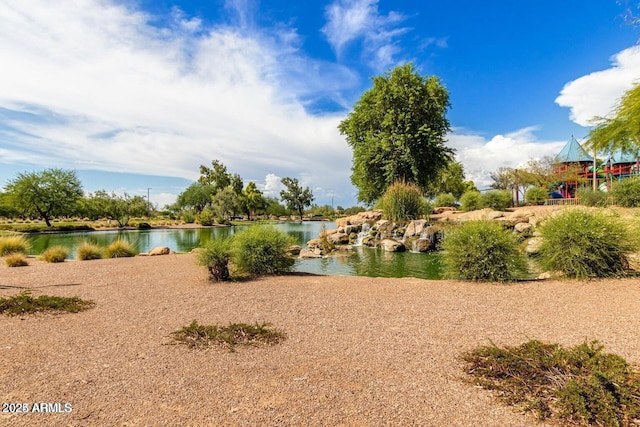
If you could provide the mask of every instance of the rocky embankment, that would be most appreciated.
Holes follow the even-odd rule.
[[[300,252],[301,258],[312,258],[325,256],[338,251],[348,251],[354,246],[377,247],[390,252],[412,251],[417,252],[427,252],[437,250],[439,241],[448,227],[455,224],[473,220],[490,220],[499,222],[528,241],[527,246],[527,253],[536,253],[540,244],[540,239],[534,229],[545,217],[562,208],[556,206],[520,207],[507,212],[485,209],[469,212],[460,212],[452,208],[437,208],[428,220],[422,219],[399,223],[382,219],[382,212],[377,210],[362,212],[352,216],[336,219],[337,228],[321,232],[318,238],[307,242],[307,248]]]

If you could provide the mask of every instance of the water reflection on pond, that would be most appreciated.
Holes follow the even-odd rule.
[[[384,277],[415,277],[433,279],[442,278],[442,271],[439,254],[397,253],[391,253],[376,249],[355,247],[353,251],[333,257],[319,259],[297,260],[295,270],[301,272],[334,275]],[[130,242],[141,252],[147,252],[152,248],[158,246],[166,246],[177,252],[188,252],[195,248],[203,245],[210,240],[231,235],[235,232],[241,230],[242,226],[232,227],[182,229],[124,230],[43,234],[32,235],[28,237],[32,245],[31,254],[36,255],[51,246],[61,245],[70,249],[70,258],[75,258],[75,249],[82,241],[89,241],[104,247],[116,239],[123,239]],[[321,222],[306,222],[302,223],[282,223],[273,225],[293,236],[298,244],[304,247],[309,240],[317,238],[322,226]],[[335,223],[324,223],[327,229],[335,228]]]

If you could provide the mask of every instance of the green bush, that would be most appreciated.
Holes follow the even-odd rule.
[[[183,211],[182,214],[182,220],[186,223],[191,224],[189,223],[194,223],[196,219],[195,215],[190,211]]]
[[[456,205],[456,200],[454,196],[450,193],[441,193],[436,196],[434,200],[434,205],[437,207],[455,207]]]
[[[516,347],[499,348],[494,345],[481,347],[465,354],[463,358],[467,364],[466,371],[474,377],[474,382],[484,388],[497,391],[507,403],[521,405],[523,410],[533,412],[541,419],[558,418],[562,425],[635,426],[640,420],[640,375],[619,355],[603,353],[603,347],[596,341],[564,349],[558,344],[547,344],[533,340]]]
[[[629,265],[627,255],[637,249],[637,240],[619,219],[602,210],[596,211],[581,209],[566,209],[556,216],[548,219],[541,228],[543,242],[540,251],[540,260],[543,267],[555,271],[560,271],[571,278],[605,277],[624,275]]]
[[[134,245],[127,241],[121,239],[117,239],[108,245],[104,253],[105,257],[109,258],[132,257],[138,254],[138,252]]]
[[[422,217],[426,214],[427,208],[426,202],[419,187],[415,184],[398,181],[389,187],[382,196],[379,203],[385,218],[394,221],[403,221]]]
[[[152,228],[152,227],[149,223],[145,222],[140,222],[136,224],[136,228],[140,230],[148,230]]]
[[[640,177],[629,177],[613,183],[611,190],[611,195],[617,206],[628,207],[640,207]]]
[[[230,276],[228,264],[230,260],[232,252],[232,238],[219,238],[217,239],[211,240],[196,254],[196,263],[207,268],[209,272],[209,278],[213,281],[226,281],[230,279]]]
[[[598,190],[594,191],[593,189],[589,188],[580,188],[577,192],[577,196],[579,199],[581,205],[591,207],[603,207],[608,205],[609,198],[608,194]]]
[[[28,262],[24,254],[16,252],[6,256],[5,261],[7,266],[10,267],[15,267],[28,266]]]
[[[30,248],[30,244],[27,239],[23,236],[18,234],[12,234],[0,237],[0,256],[5,256],[10,255],[16,253],[26,254]]]
[[[43,251],[41,255],[41,259],[49,263],[55,263],[64,262],[67,257],[69,252],[68,249],[62,246],[53,246]]]
[[[233,244],[233,258],[234,266],[240,271],[248,273],[260,275],[269,274],[282,274],[290,271],[294,264],[294,260],[287,255],[288,248],[294,243],[293,238],[271,226],[267,225],[256,225],[248,227],[244,230],[234,235]]]
[[[482,194],[482,202],[483,206],[490,208],[497,211],[504,211],[508,208],[513,206],[513,200],[511,192],[508,190],[492,190]]]
[[[448,277],[465,279],[477,281],[497,281],[501,282],[515,280],[526,275],[527,271],[525,258],[518,250],[519,243],[516,237],[511,233],[503,229],[500,224],[488,221],[469,221],[458,226],[454,226],[446,230],[441,246],[444,251],[443,257],[445,272]]]
[[[196,221],[200,224],[204,226],[210,226],[214,224],[215,222],[215,216],[212,210],[208,208],[204,208],[196,217]]]
[[[466,192],[461,196],[460,201],[461,209],[466,212],[482,209],[483,207],[483,202],[481,193],[477,191],[472,190]]]
[[[79,260],[90,260],[99,259],[103,258],[103,250],[98,245],[88,242],[83,242],[77,247],[76,254],[76,258]]]
[[[526,191],[525,196],[525,200],[527,205],[543,205],[549,197],[548,191],[544,188],[538,187],[531,187]]]

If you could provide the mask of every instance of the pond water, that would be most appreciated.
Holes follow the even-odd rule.
[[[442,275],[440,255],[436,253],[391,253],[376,249],[364,247],[354,247],[353,251],[333,257],[318,259],[296,260],[295,271],[331,275],[383,277],[414,277],[430,279],[440,279]],[[131,242],[140,252],[147,252],[152,248],[158,246],[166,246],[177,252],[188,252],[197,247],[202,246],[209,240],[228,236],[242,229],[242,226],[228,227],[185,229],[117,230],[104,231],[37,234],[27,236],[32,245],[30,253],[35,256],[49,247],[59,245],[66,247],[70,250],[70,258],[75,258],[75,249],[82,241],[89,241],[105,247],[117,238]],[[291,222],[274,224],[275,227],[293,236],[300,246],[305,247],[308,241],[317,237],[322,228],[322,222],[309,222],[297,223]],[[326,229],[337,228],[334,222],[324,222]]]

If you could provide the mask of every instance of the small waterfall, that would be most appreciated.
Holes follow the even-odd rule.
[[[359,232],[356,240],[353,246],[361,246],[363,245],[363,241],[365,237],[369,236],[370,229],[371,227],[368,223],[364,223],[363,222],[361,231]]]

